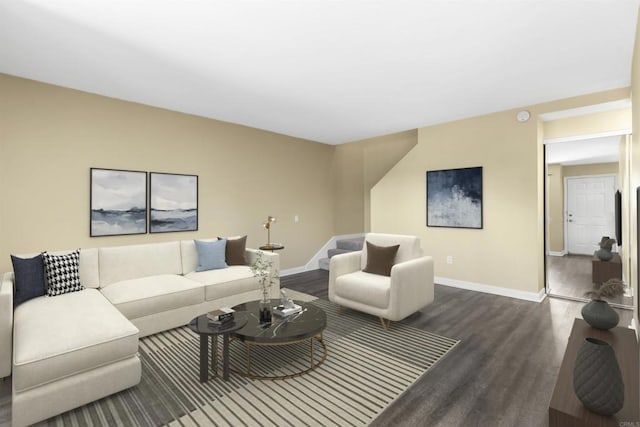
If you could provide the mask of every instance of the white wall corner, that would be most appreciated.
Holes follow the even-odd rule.
[[[544,288],[537,293],[510,289],[506,288],[489,285],[446,278],[436,276],[434,280],[436,284],[468,290],[503,296],[534,302],[542,302],[546,297],[546,293]]]

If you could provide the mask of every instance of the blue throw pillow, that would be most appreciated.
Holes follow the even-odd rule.
[[[227,266],[225,259],[226,240],[218,240],[210,242],[195,240],[196,249],[198,254],[198,265],[196,268],[197,272],[203,271],[226,268]]]
[[[24,259],[11,255],[14,272],[15,293],[14,296],[14,307],[30,299],[45,295],[44,265],[43,256],[41,255],[31,258]]]

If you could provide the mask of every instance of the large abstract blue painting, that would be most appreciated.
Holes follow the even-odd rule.
[[[198,229],[198,175],[187,175],[150,172],[150,233],[185,231],[194,231]]]
[[[479,230],[483,227],[482,204],[482,167],[467,168],[431,171],[427,171],[426,175],[427,199],[427,226],[434,227],[474,228]]]

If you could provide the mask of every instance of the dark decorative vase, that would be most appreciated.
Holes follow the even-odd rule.
[[[272,316],[270,304],[270,302],[268,299],[267,301],[261,300],[259,304],[259,320],[260,324],[272,323]]]
[[[616,326],[619,321],[619,317],[616,311],[604,300],[597,299],[589,302],[582,308],[581,313],[585,321],[594,328],[604,330],[608,330]]]
[[[573,383],[575,394],[586,408],[596,413],[607,416],[612,415],[621,410],[624,404],[624,386],[620,369],[614,351],[608,343],[594,338],[586,338],[577,355],[573,373]]]
[[[613,257],[612,251],[604,248],[600,249],[596,251],[596,256],[602,261],[610,261]]]

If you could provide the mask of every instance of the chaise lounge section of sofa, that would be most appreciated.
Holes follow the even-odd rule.
[[[12,424],[16,426],[29,425],[135,385],[140,381],[141,370],[138,354],[138,338],[187,324],[192,318],[211,310],[259,299],[263,293],[249,266],[257,258],[259,250],[249,249],[245,251],[246,265],[235,265],[220,269],[197,272],[198,254],[193,239],[162,243],[84,249],[80,251],[79,274],[84,290],[51,297],[43,296],[26,301],[13,309],[12,298],[14,286],[14,273],[5,273],[0,286],[0,313],[4,317],[0,332],[0,373],[5,376],[12,372]],[[279,256],[266,251],[262,256],[270,262],[273,276],[279,268]],[[277,278],[271,290],[273,296],[279,294],[279,282]]]

